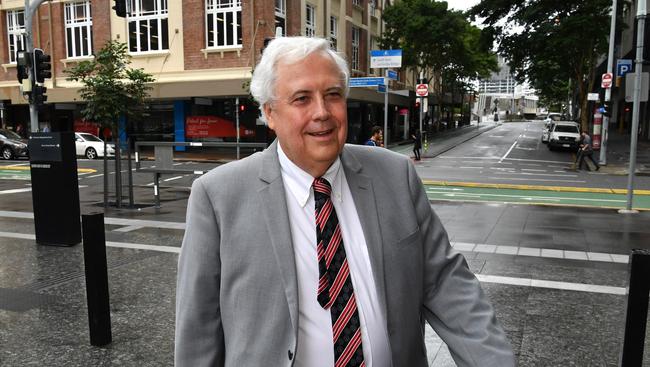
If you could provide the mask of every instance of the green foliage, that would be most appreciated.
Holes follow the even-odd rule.
[[[448,75],[450,80],[471,79],[488,76],[490,72],[498,70],[496,57],[491,50],[491,42],[486,42],[490,37],[483,34],[480,29],[470,24],[463,12],[448,9],[447,3],[428,0],[404,0],[387,7],[383,13],[383,19],[386,23],[384,34],[380,41],[380,47],[385,48],[400,48],[403,52],[403,66],[413,68],[418,74],[421,70],[428,80],[431,76],[427,72],[438,72]]]
[[[611,0],[483,0],[469,11],[469,15],[480,17],[487,26],[486,31],[493,35],[498,44],[498,50],[508,61],[510,67],[519,82],[528,81],[537,91],[542,101],[548,105],[558,105],[567,100],[571,86],[577,90],[579,106],[585,111],[587,93],[592,90],[596,78],[595,73],[599,57],[607,53],[609,32]],[[582,114],[583,124],[586,124],[586,114]]]
[[[140,117],[142,112],[142,107],[152,88],[148,83],[152,83],[154,79],[152,75],[145,72],[141,69],[133,69],[128,67],[131,62],[128,53],[126,44],[112,40],[105,44],[103,48],[96,53],[94,61],[81,61],[76,66],[65,71],[68,75],[67,80],[81,82],[83,86],[79,92],[80,97],[86,104],[82,110],[83,119],[100,123],[103,126],[109,126],[115,130],[118,119],[121,115],[126,115],[130,119],[136,119]]]

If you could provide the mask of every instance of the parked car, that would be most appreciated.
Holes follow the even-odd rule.
[[[544,123],[547,128],[552,122],[559,121],[563,120],[563,115],[560,113],[559,113],[549,112],[544,120]]]
[[[549,135],[548,147],[551,151],[556,148],[562,148],[576,150],[580,143],[580,128],[578,123],[567,121],[559,121],[553,123]]]
[[[86,133],[75,133],[75,138],[76,154],[79,156],[83,156],[89,159],[93,159],[104,156],[104,142],[98,137],[92,134]],[[107,156],[113,156],[115,152],[113,144],[107,144]]]
[[[4,129],[0,129],[0,155],[3,159],[7,160],[22,157],[29,158],[27,143],[27,139],[22,138],[22,137],[13,131]]]

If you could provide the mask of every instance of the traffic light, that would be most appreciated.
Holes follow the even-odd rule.
[[[23,84],[23,80],[29,79],[29,69],[31,66],[31,54],[25,51],[19,50],[16,55],[17,63],[17,78],[20,84]]]
[[[239,112],[241,113],[245,112],[246,108],[247,107],[243,104],[240,104],[239,107]]]
[[[45,54],[42,49],[34,49],[34,62],[33,62],[35,81],[38,83],[44,83],[44,80],[52,77],[51,69],[51,65],[50,63],[51,59],[50,55]]]
[[[126,0],[113,0],[115,4],[112,8],[115,12],[118,17],[126,18],[127,14],[127,9]]]
[[[604,102],[601,107],[601,114],[607,117],[611,117],[611,111],[612,113],[611,106],[611,102]]]
[[[47,96],[46,94],[47,88],[43,86],[35,85],[33,88],[32,95],[31,93],[32,103],[33,103],[38,106],[44,104],[47,100]]]
[[[415,102],[415,108],[419,110],[420,106],[420,101],[418,98]]]

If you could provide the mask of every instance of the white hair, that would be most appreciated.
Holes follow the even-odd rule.
[[[331,49],[329,43],[326,39],[313,37],[281,37],[273,40],[269,43],[264,51],[262,56],[253,73],[250,85],[250,91],[255,100],[259,103],[262,114],[262,118],[266,121],[263,107],[276,99],[275,93],[277,78],[277,66],[279,63],[288,64],[294,64],[315,53],[331,57],[340,71],[343,84],[345,97],[347,97],[349,89],[348,84],[350,74],[346,60],[337,52]]]

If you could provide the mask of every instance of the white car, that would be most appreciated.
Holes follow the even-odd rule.
[[[92,134],[86,133],[75,133],[75,137],[76,155],[80,156],[84,156],[88,159],[93,159],[104,156],[104,142],[98,137]],[[107,156],[113,156],[115,152],[113,144],[107,144]]]
[[[550,112],[546,117],[544,120],[544,123],[546,127],[550,127],[548,126],[553,122],[562,120],[562,116],[563,117],[561,113]]]
[[[551,124],[545,126],[542,131],[542,135],[541,140],[544,144],[548,143],[550,136],[551,131],[553,128],[554,122],[549,123]]]
[[[564,148],[573,150],[577,150],[578,146],[579,146],[581,137],[579,124],[571,121],[556,121],[551,126],[548,143],[549,150],[553,150],[556,148]]]

